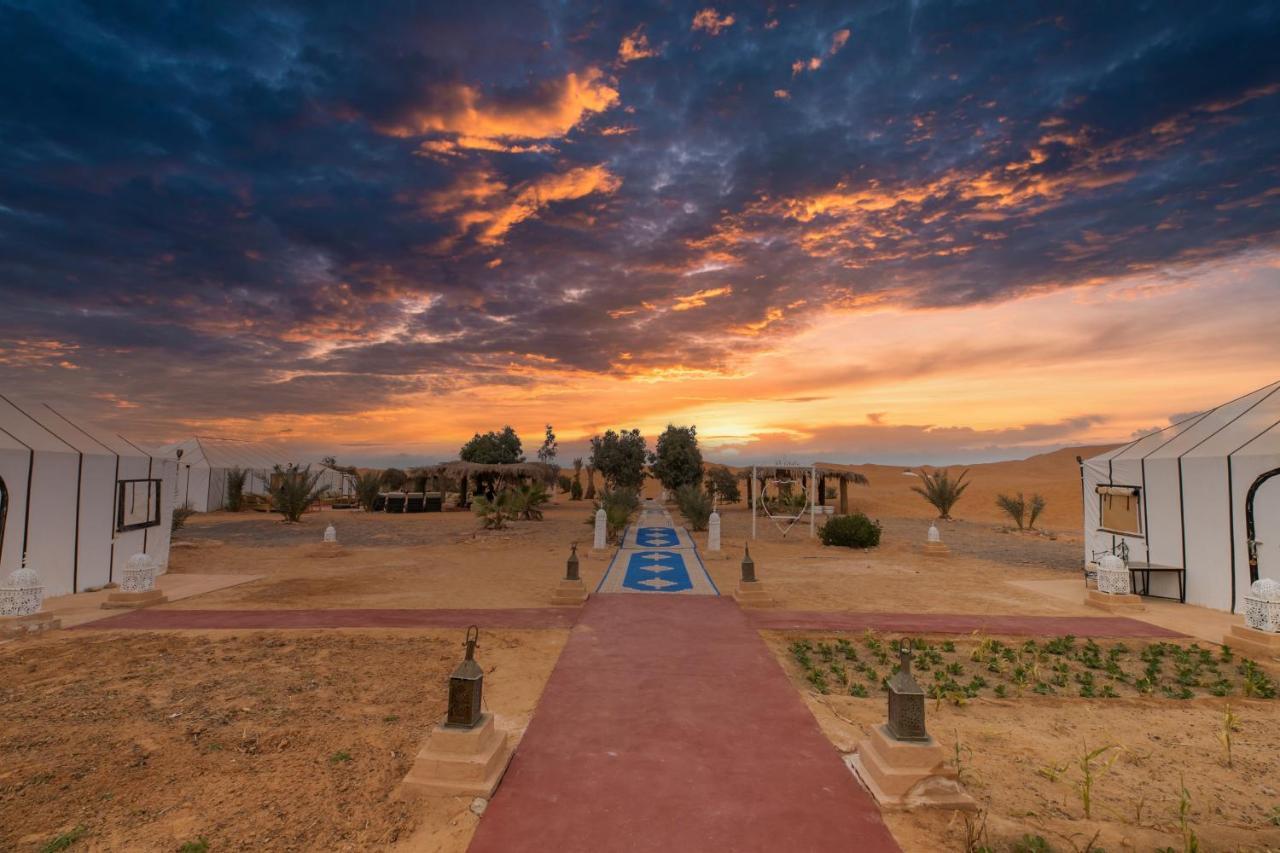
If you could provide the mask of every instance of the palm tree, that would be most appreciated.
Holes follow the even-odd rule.
[[[317,485],[322,471],[312,472],[309,465],[304,468],[299,468],[295,465],[290,465],[284,468],[276,464],[274,469],[273,484],[271,491],[272,509],[282,514],[286,523],[296,523],[323,491],[323,487]]]
[[[970,484],[964,482],[968,469],[962,472],[955,481],[950,481],[948,469],[943,468],[931,474],[923,470],[918,471],[924,486],[912,486],[912,490],[921,495],[939,511],[939,519],[951,520],[950,511]]]
[[[596,488],[594,482],[594,474],[595,470],[593,466],[589,464],[585,466],[587,474],[588,484],[585,496],[587,500],[594,500],[596,496]]]

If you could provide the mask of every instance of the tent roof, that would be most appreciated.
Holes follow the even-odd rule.
[[[94,456],[118,456],[148,458],[148,454],[118,434],[84,422],[73,420],[47,404],[18,401],[0,394],[0,434],[6,437],[5,444],[47,452],[79,453]]]
[[[1088,460],[1094,464],[1123,459],[1197,457],[1223,457],[1243,455],[1274,455],[1280,453],[1280,380],[1230,401],[1206,412],[1194,415],[1168,427]]]
[[[202,436],[195,436],[186,440],[162,447],[156,452],[173,459],[180,448],[183,452],[182,463],[194,466],[216,468],[270,469],[277,465],[285,466],[296,461],[290,454],[276,447],[262,443],[236,439]]]

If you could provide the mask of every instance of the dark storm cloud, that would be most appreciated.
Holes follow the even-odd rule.
[[[797,4],[795,8],[717,5],[719,25],[692,26],[704,2],[543,8],[533,4],[325,4],[274,2],[202,5],[109,2],[93,4],[0,3],[0,289],[0,365],[6,384],[104,388],[179,408],[291,412],[356,410],[373,396],[529,380],[507,368],[545,358],[562,370],[623,373],[678,365],[718,368],[829,307],[885,300],[921,305],[965,305],[1273,244],[1280,219],[1280,14],[1273,3],[1027,4]],[[217,404],[182,383],[194,367],[236,395]]]

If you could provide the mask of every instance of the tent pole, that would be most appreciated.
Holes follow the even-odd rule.
[[[758,496],[751,501],[752,523],[751,532],[753,541],[756,539],[756,506],[759,500]],[[751,481],[753,486],[755,482],[757,474],[757,467],[753,465],[751,475],[752,479]]]
[[[815,528],[816,507],[814,503],[814,496],[816,472],[816,466],[811,466],[810,476],[808,485],[809,489],[810,518],[809,523],[809,534],[810,538],[814,538]]]

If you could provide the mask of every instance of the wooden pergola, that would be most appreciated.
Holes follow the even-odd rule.
[[[826,494],[826,483],[829,478],[837,478],[839,483],[839,514],[848,514],[848,484],[869,485],[869,480],[863,475],[844,466],[827,463],[816,463],[812,465],[793,465],[756,466],[746,470],[748,506],[754,506],[754,493],[755,485],[750,471],[754,470],[758,478],[767,479],[783,477],[800,480],[808,488],[808,478],[812,471],[816,479],[818,504],[825,504]]]

